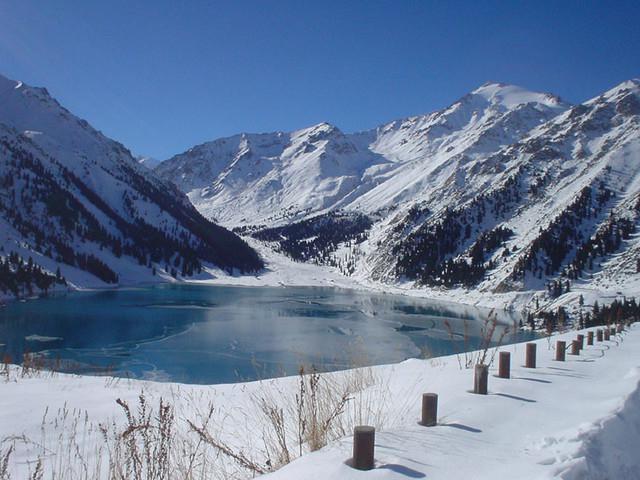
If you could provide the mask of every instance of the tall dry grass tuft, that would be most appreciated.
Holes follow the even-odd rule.
[[[117,402],[124,412],[127,422],[125,429],[109,442],[107,429],[103,431],[107,445],[111,445],[109,469],[113,479],[130,479],[135,480],[168,479],[171,471],[171,456],[174,428],[174,416],[172,407],[160,398],[158,411],[154,414],[153,410],[148,406],[144,392],[138,397],[138,406],[134,413],[126,401],[118,399]]]
[[[493,308],[484,321],[480,330],[480,335],[476,344],[472,346],[467,319],[463,321],[464,328],[463,337],[463,353],[456,355],[460,369],[469,369],[479,364],[492,364],[498,349],[503,343],[506,336],[513,331],[515,331],[515,321],[513,326],[504,326],[495,340],[495,345],[492,347],[499,325],[496,312]],[[444,324],[451,341],[455,341],[456,336],[449,321],[445,319]]]
[[[251,472],[258,475],[266,473],[270,470],[269,465],[263,466],[259,461],[249,457],[240,449],[235,449],[222,440],[219,436],[212,434],[208,427],[213,417],[214,410],[211,406],[202,425],[198,425],[191,420],[186,420],[193,433],[197,434],[202,443],[212,448],[218,453],[233,461],[240,467]]]

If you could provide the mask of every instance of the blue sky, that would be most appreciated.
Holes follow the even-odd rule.
[[[626,79],[640,76],[640,2],[540,1],[304,1],[142,1],[0,0],[0,73],[36,86],[45,86],[65,106],[135,152],[164,159],[195,144],[236,133],[293,130],[327,120],[347,132],[371,128],[394,119],[442,108],[489,79],[516,84],[535,90],[550,91],[572,102],[583,101]]]

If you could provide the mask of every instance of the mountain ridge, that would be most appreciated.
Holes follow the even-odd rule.
[[[487,83],[440,111],[393,121],[367,131],[345,134],[336,127],[325,122],[288,133],[280,132],[256,134],[245,133],[204,143],[162,162],[155,170],[161,176],[178,184],[205,216],[218,219],[231,227],[246,223],[223,208],[218,208],[214,197],[218,196],[221,204],[229,203],[229,198],[241,199],[242,209],[255,217],[273,218],[273,207],[282,210],[281,214],[299,204],[301,211],[321,211],[328,208],[345,207],[354,195],[351,191],[371,189],[391,170],[395,170],[399,163],[409,163],[426,155],[434,155],[439,148],[446,149],[453,140],[447,137],[452,133],[466,134],[470,143],[475,132],[505,137],[504,142],[509,144],[522,130],[531,128],[533,122],[548,118],[569,106],[550,94],[530,92],[512,85]],[[224,168],[231,168],[235,157],[248,154],[255,156],[268,166],[258,171],[247,172],[253,176],[262,175],[263,183],[254,181],[236,188],[218,182],[217,176]],[[294,176],[312,178],[321,191],[314,197],[313,188],[294,189],[291,193],[283,189],[271,195],[264,191],[273,186],[282,187],[282,182]],[[279,146],[274,150],[255,149],[241,152],[238,143],[239,138],[256,139]],[[301,170],[294,160],[301,157],[308,162],[317,162],[311,169]],[[251,195],[269,202],[267,211],[250,202]],[[502,123],[492,122],[493,131],[486,131],[487,123],[504,115],[510,116]],[[278,167],[268,168],[276,159],[282,163],[282,172],[277,171]],[[430,137],[431,151],[425,151],[424,135]],[[328,170],[327,164],[334,164],[336,169],[323,176],[322,168]],[[223,149],[223,145],[237,145],[236,150]],[[333,197],[333,201],[317,201],[318,195],[324,199]],[[307,202],[300,202],[300,198],[312,198]],[[245,175],[240,172],[239,177],[247,179]],[[323,182],[329,188],[321,189]],[[402,138],[396,139],[398,131]]]

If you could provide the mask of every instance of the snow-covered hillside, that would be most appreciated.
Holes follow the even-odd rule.
[[[57,283],[64,277],[69,283],[81,286],[128,283],[181,275],[188,276],[200,270],[203,261],[226,269],[257,270],[263,265],[256,253],[234,234],[204,219],[177,188],[156,176],[136,161],[125,147],[103,135],[65,109],[42,88],[35,88],[0,76],[0,257],[12,259],[3,275],[3,290],[23,294],[35,287],[45,290],[53,285],[43,276],[39,285],[26,285],[23,265],[35,264],[53,276],[58,270]]]
[[[640,207],[640,81],[630,80],[581,105],[570,106],[554,95],[532,92],[510,85],[487,83],[441,111],[393,122],[370,131],[346,135],[328,123],[291,133],[245,134],[200,145],[161,164],[155,172],[179,185],[202,214],[264,242],[298,260],[333,266],[358,281],[451,290],[458,299],[507,293],[514,302],[525,303],[536,296],[547,305],[572,291],[571,285],[587,288],[596,283],[616,292],[637,277],[637,224]]]

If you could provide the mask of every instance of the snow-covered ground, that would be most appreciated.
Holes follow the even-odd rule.
[[[640,459],[637,455],[637,443],[640,436],[640,325],[636,325],[609,341],[585,347],[579,357],[568,355],[566,363],[555,362],[553,348],[557,339],[572,340],[576,331],[537,341],[537,369],[524,369],[524,344],[517,344],[499,349],[511,352],[511,379],[496,378],[496,365],[490,367],[488,396],[471,394],[473,370],[460,367],[465,356],[451,356],[425,360],[412,359],[398,364],[326,374],[322,381],[358,385],[352,392],[342,424],[349,432],[357,422],[376,424],[376,468],[368,472],[354,471],[349,464],[353,439],[347,434],[316,452],[306,454],[270,475],[272,479],[340,478],[519,479],[561,478],[566,479],[640,478]],[[0,377],[0,435],[3,451],[14,445],[9,464],[12,478],[24,478],[36,469],[35,457],[44,457],[44,472],[60,471],[66,463],[89,465],[98,453],[103,431],[109,428],[124,428],[124,416],[115,399],[128,401],[134,411],[138,395],[144,390],[147,405],[156,408],[161,397],[175,407],[176,426],[173,435],[181,441],[195,435],[187,426],[189,419],[199,426],[211,406],[214,413],[208,429],[212,436],[266,468],[263,457],[270,427],[256,400],[265,399],[284,409],[288,441],[297,453],[288,407],[298,391],[299,378],[293,377],[240,384],[203,386],[172,384],[43,373],[21,377],[17,368],[11,368],[8,379]],[[253,476],[223,455],[213,456],[201,478],[233,478]],[[419,425],[420,398],[425,391],[439,394],[438,426],[428,428]],[[75,477],[68,472],[60,478],[91,478],[91,471]],[[104,450],[100,454],[105,467],[108,455]],[[187,458],[182,451],[173,454]]]

